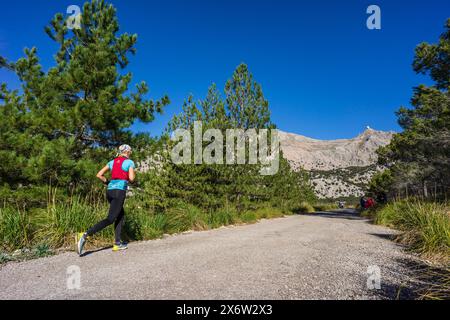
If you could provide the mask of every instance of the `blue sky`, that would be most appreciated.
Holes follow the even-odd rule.
[[[214,81],[221,89],[239,62],[247,63],[270,103],[273,121],[283,130],[321,139],[350,138],[362,132],[367,125],[380,130],[399,130],[394,112],[402,105],[408,106],[413,87],[421,83],[429,83],[428,79],[413,72],[411,65],[416,45],[421,42],[436,42],[450,13],[450,0],[411,1],[401,0],[376,1],[348,0],[344,1],[258,0],[161,0],[153,1],[135,0],[113,1],[118,10],[121,32],[138,33],[137,55],[133,57],[127,70],[133,73],[135,83],[145,79],[151,90],[149,97],[156,98],[168,93],[172,102],[163,115],[150,124],[135,124],[133,130],[159,134],[173,115],[180,112],[183,100],[190,94],[199,99],[204,97],[210,84]],[[2,10],[0,14],[0,54],[14,61],[22,56],[23,48],[36,46],[45,68],[51,67],[56,47],[42,30],[56,12],[64,12],[71,3],[81,5],[85,1],[59,0],[2,1]],[[366,8],[372,4],[380,5],[382,12],[382,30],[367,30],[366,25]],[[0,69],[0,82],[6,82],[12,89],[19,86],[17,79],[10,73]]]

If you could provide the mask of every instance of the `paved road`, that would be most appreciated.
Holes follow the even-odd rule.
[[[117,253],[106,250],[95,252],[81,258],[70,252],[55,256],[26,262],[6,264],[0,268],[0,299],[378,299],[395,298],[399,287],[407,285],[408,279],[405,262],[414,259],[388,238],[393,234],[392,230],[370,224],[346,211],[335,213],[325,213],[312,216],[302,215],[263,221],[257,224],[172,236],[159,240],[130,244],[128,251]],[[67,290],[67,268],[75,265],[81,269],[81,290]],[[368,266],[379,266],[381,273],[381,290],[367,290]]]

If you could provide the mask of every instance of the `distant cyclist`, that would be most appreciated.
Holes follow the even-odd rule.
[[[77,253],[81,256],[83,252],[84,246],[88,237],[90,237],[114,223],[115,231],[115,243],[113,247],[114,252],[128,249],[126,243],[121,241],[121,233],[124,222],[124,205],[128,183],[135,181],[135,164],[130,158],[132,151],[131,147],[127,145],[122,145],[116,158],[108,163],[97,175],[97,176],[102,182],[108,186],[107,191],[107,199],[110,204],[109,214],[106,219],[101,221],[86,232],[77,235]],[[111,171],[111,181],[108,181],[104,175],[109,171]]]

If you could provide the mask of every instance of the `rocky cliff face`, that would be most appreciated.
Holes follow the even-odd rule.
[[[365,187],[370,179],[379,169],[376,165],[377,159],[376,151],[379,147],[389,144],[394,133],[388,132],[378,131],[368,128],[367,130],[355,138],[325,141],[313,139],[299,135],[282,132],[280,131],[281,148],[285,157],[291,164],[294,169],[303,168],[311,173],[311,179],[316,192],[319,198],[335,198],[358,197],[362,195]]]

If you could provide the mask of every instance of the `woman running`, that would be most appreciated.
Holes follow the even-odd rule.
[[[115,243],[112,250],[115,252],[127,249],[127,245],[121,241],[121,233],[124,222],[124,205],[128,183],[135,181],[135,165],[133,161],[129,159],[132,152],[131,147],[127,145],[120,146],[118,156],[107,164],[96,176],[105,184],[108,185],[107,192],[107,199],[110,204],[110,207],[108,217],[89,229],[87,232],[78,234],[77,239],[77,251],[80,257],[83,253],[84,246],[88,237],[90,237],[114,223],[115,231]],[[108,181],[104,175],[109,171],[111,171],[111,181]]]

